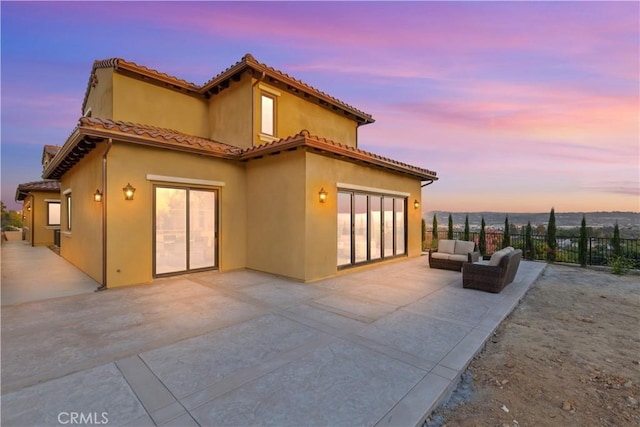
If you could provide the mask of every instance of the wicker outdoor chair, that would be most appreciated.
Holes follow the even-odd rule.
[[[492,265],[480,263],[465,263],[462,268],[463,278],[463,288],[477,289],[488,292],[495,293],[501,292],[503,288],[514,280],[522,257],[522,251],[518,249],[507,253],[502,256],[497,265]]]

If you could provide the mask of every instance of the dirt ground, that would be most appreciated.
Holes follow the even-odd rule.
[[[640,426],[640,275],[615,276],[611,273],[550,264],[513,313],[498,329],[483,351],[473,361],[450,402],[436,411],[427,425],[464,426]]]

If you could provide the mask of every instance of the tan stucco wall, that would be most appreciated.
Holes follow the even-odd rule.
[[[113,119],[155,126],[179,131],[191,135],[209,138],[208,109],[207,104],[202,98],[190,95],[161,86],[141,81],[115,72],[113,76]]]
[[[247,233],[248,237],[247,256],[247,267],[253,269],[286,276],[300,280],[305,280],[304,251],[305,228],[304,185],[304,152],[299,150],[294,152],[288,152],[252,161],[247,164]]]
[[[47,226],[48,214],[48,201],[60,200],[60,193],[56,192],[37,192],[35,191],[30,193],[31,203],[31,211],[25,211],[25,217],[27,220],[29,231],[25,233],[25,239],[30,241],[33,246],[53,245],[54,241],[54,230],[60,229],[60,226]]]
[[[33,203],[33,198],[30,193],[23,201],[22,205],[23,219],[22,234],[21,238],[33,245],[33,235],[32,231],[33,215],[33,211],[31,207]]]
[[[92,117],[109,118],[113,118],[113,69],[108,68],[106,69],[97,69],[95,73],[96,74],[97,82],[96,86],[90,89],[85,107],[85,111],[81,111],[81,115],[85,115],[90,107]]]
[[[249,161],[247,169],[247,228],[248,232],[247,267],[258,270],[287,276],[303,281],[311,281],[337,274],[337,204],[337,182],[396,192],[409,193],[407,207],[407,256],[412,257],[421,255],[421,223],[420,210],[413,209],[413,200],[421,200],[420,181],[409,177],[300,150]],[[326,203],[320,203],[318,194],[322,187],[329,193]]]
[[[249,148],[252,144],[251,111],[253,110],[251,92],[252,78],[245,72],[239,82],[232,82],[229,87],[218,94],[211,97],[209,104],[210,138],[216,141],[225,143],[244,148]]]
[[[244,268],[246,264],[245,193],[245,183],[244,164],[204,156],[132,145],[115,141],[108,157],[107,214],[107,245],[108,249],[107,284],[111,287],[150,282],[153,278],[153,191],[154,181],[147,180],[147,174],[224,182],[225,186],[219,187],[219,238],[218,242],[219,258],[219,269],[223,271]],[[131,183],[136,189],[133,201],[124,200],[122,188]],[[197,187],[199,185],[174,183],[170,185]]]
[[[337,183],[342,183],[404,193],[409,193],[407,205],[407,256],[412,257],[421,255],[421,219],[420,210],[413,207],[413,200],[421,201],[421,186],[419,180],[378,169],[343,161],[313,153],[306,153],[306,198],[305,251],[307,255],[305,262],[305,276],[308,281],[330,276],[337,273],[336,261],[337,255]],[[322,187],[328,192],[326,203],[319,203],[318,193]]]
[[[310,134],[319,136],[351,146],[357,146],[357,123],[343,115],[340,111],[332,111],[313,102],[270,85],[262,82],[254,85],[254,101],[255,105],[254,126],[254,145],[265,143],[259,137],[261,118],[261,86],[280,92],[280,96],[274,96],[276,100],[276,138],[284,138],[298,134],[302,130],[308,130]],[[268,95],[273,96],[269,91],[264,92]]]
[[[97,148],[92,151],[61,178],[61,231],[60,254],[65,258],[99,283],[102,283],[102,235],[101,231],[102,205],[93,200],[93,196],[96,190],[102,188],[101,177],[101,156],[106,144],[98,144]],[[71,190],[72,204],[72,230],[67,229],[67,214],[66,197],[63,193],[67,190]]]

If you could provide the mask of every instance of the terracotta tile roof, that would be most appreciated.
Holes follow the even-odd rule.
[[[97,142],[109,138],[136,144],[151,146],[179,151],[191,152],[203,155],[232,159],[237,159],[242,150],[237,147],[203,138],[186,134],[173,130],[146,125],[100,118],[81,117],[78,125],[70,135],[62,148],[45,169],[42,176],[46,178],[60,179],[62,175],[83,158],[87,153],[95,148]]]
[[[121,138],[129,135],[136,137],[137,140],[146,140],[150,142],[157,142],[164,146],[172,146],[178,149],[191,149],[197,151],[201,154],[204,152],[210,153],[221,157],[233,157],[241,152],[241,148],[199,137],[185,134],[178,131],[146,125],[100,118],[82,117],[80,120],[80,127],[84,129],[103,129],[109,132],[111,137],[118,136]]]
[[[248,148],[243,151],[240,157],[243,161],[262,157],[269,154],[273,154],[287,150],[300,147],[309,147],[319,152],[325,153],[376,166],[417,177],[423,180],[428,180],[433,181],[437,180],[437,173],[433,171],[404,163],[385,157],[351,146],[346,145],[324,138],[312,135],[308,131],[304,130],[299,133],[284,139]]]
[[[48,154],[53,157],[59,151],[61,147],[57,145],[45,145],[43,149],[43,154]]]
[[[304,130],[295,135],[269,143],[244,149],[207,139],[181,133],[177,131],[145,125],[99,118],[82,117],[65,144],[44,171],[43,177],[48,178],[59,179],[83,157],[96,146],[97,141],[109,138],[132,143],[194,153],[233,160],[245,161],[284,151],[301,147],[307,147],[315,151],[405,174],[425,180],[437,180],[436,172],[404,163],[363,150],[313,135]]]
[[[60,193],[60,182],[56,180],[45,180],[43,181],[36,181],[19,184],[16,191],[15,200],[20,201],[24,200],[30,192],[36,191],[45,192],[53,192]]]
[[[97,76],[95,72],[98,69],[111,68],[131,72],[184,91],[205,97],[217,93],[220,89],[228,86],[229,80],[248,70],[252,70],[261,76],[269,78],[273,84],[279,82],[284,85],[282,89],[297,93],[302,93],[317,99],[319,104],[334,110],[342,110],[345,114],[354,116],[361,124],[374,123],[372,116],[349,105],[281,71],[275,69],[257,61],[251,54],[246,54],[242,59],[201,86],[173,76],[118,58],[114,58],[94,61],[83,100],[81,113],[84,115],[88,98],[91,88],[97,84]]]
[[[253,70],[259,74],[269,78],[274,82],[282,82],[287,90],[295,92],[302,92],[312,96],[318,98],[320,104],[326,106],[330,105],[353,115],[364,124],[371,123],[375,121],[372,116],[349,105],[328,94],[317,89],[283,72],[258,61],[250,54],[246,54],[241,60],[204,84],[201,89],[206,93],[211,91],[219,85],[233,76],[247,69]]]

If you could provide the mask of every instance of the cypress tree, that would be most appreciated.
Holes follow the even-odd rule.
[[[578,243],[578,260],[581,267],[587,267],[587,262],[588,248],[587,250],[588,243],[588,239],[585,216],[583,214],[580,231],[580,235]]]
[[[465,217],[464,234],[464,239],[462,240],[469,241],[470,241],[470,228],[469,224],[468,213]]]
[[[511,244],[510,232],[509,228],[508,215],[505,219],[504,231],[503,234],[502,247],[505,248],[512,245]]]
[[[556,236],[556,229],[555,212],[553,207],[550,212],[550,215],[547,230],[547,261],[554,262],[556,258],[557,245]]]
[[[620,237],[619,227],[617,221],[616,221],[613,232],[612,247],[613,245],[613,256],[618,257],[622,255],[622,251]]]
[[[479,249],[480,253],[484,256],[486,253],[486,242],[485,221],[483,216],[482,215],[481,223],[481,227],[479,237]]]
[[[453,221],[452,216],[453,215],[449,214],[448,221],[448,230],[447,239],[452,240],[453,238]]]
[[[525,259],[531,260],[535,259],[535,254],[533,241],[532,236],[532,229],[530,221],[529,221],[526,227],[525,234]]]
[[[432,225],[432,242],[436,242],[438,239],[438,224],[436,214],[434,213]]]
[[[422,247],[423,251],[425,249],[426,235],[426,223],[423,217],[421,220],[421,239]]]

